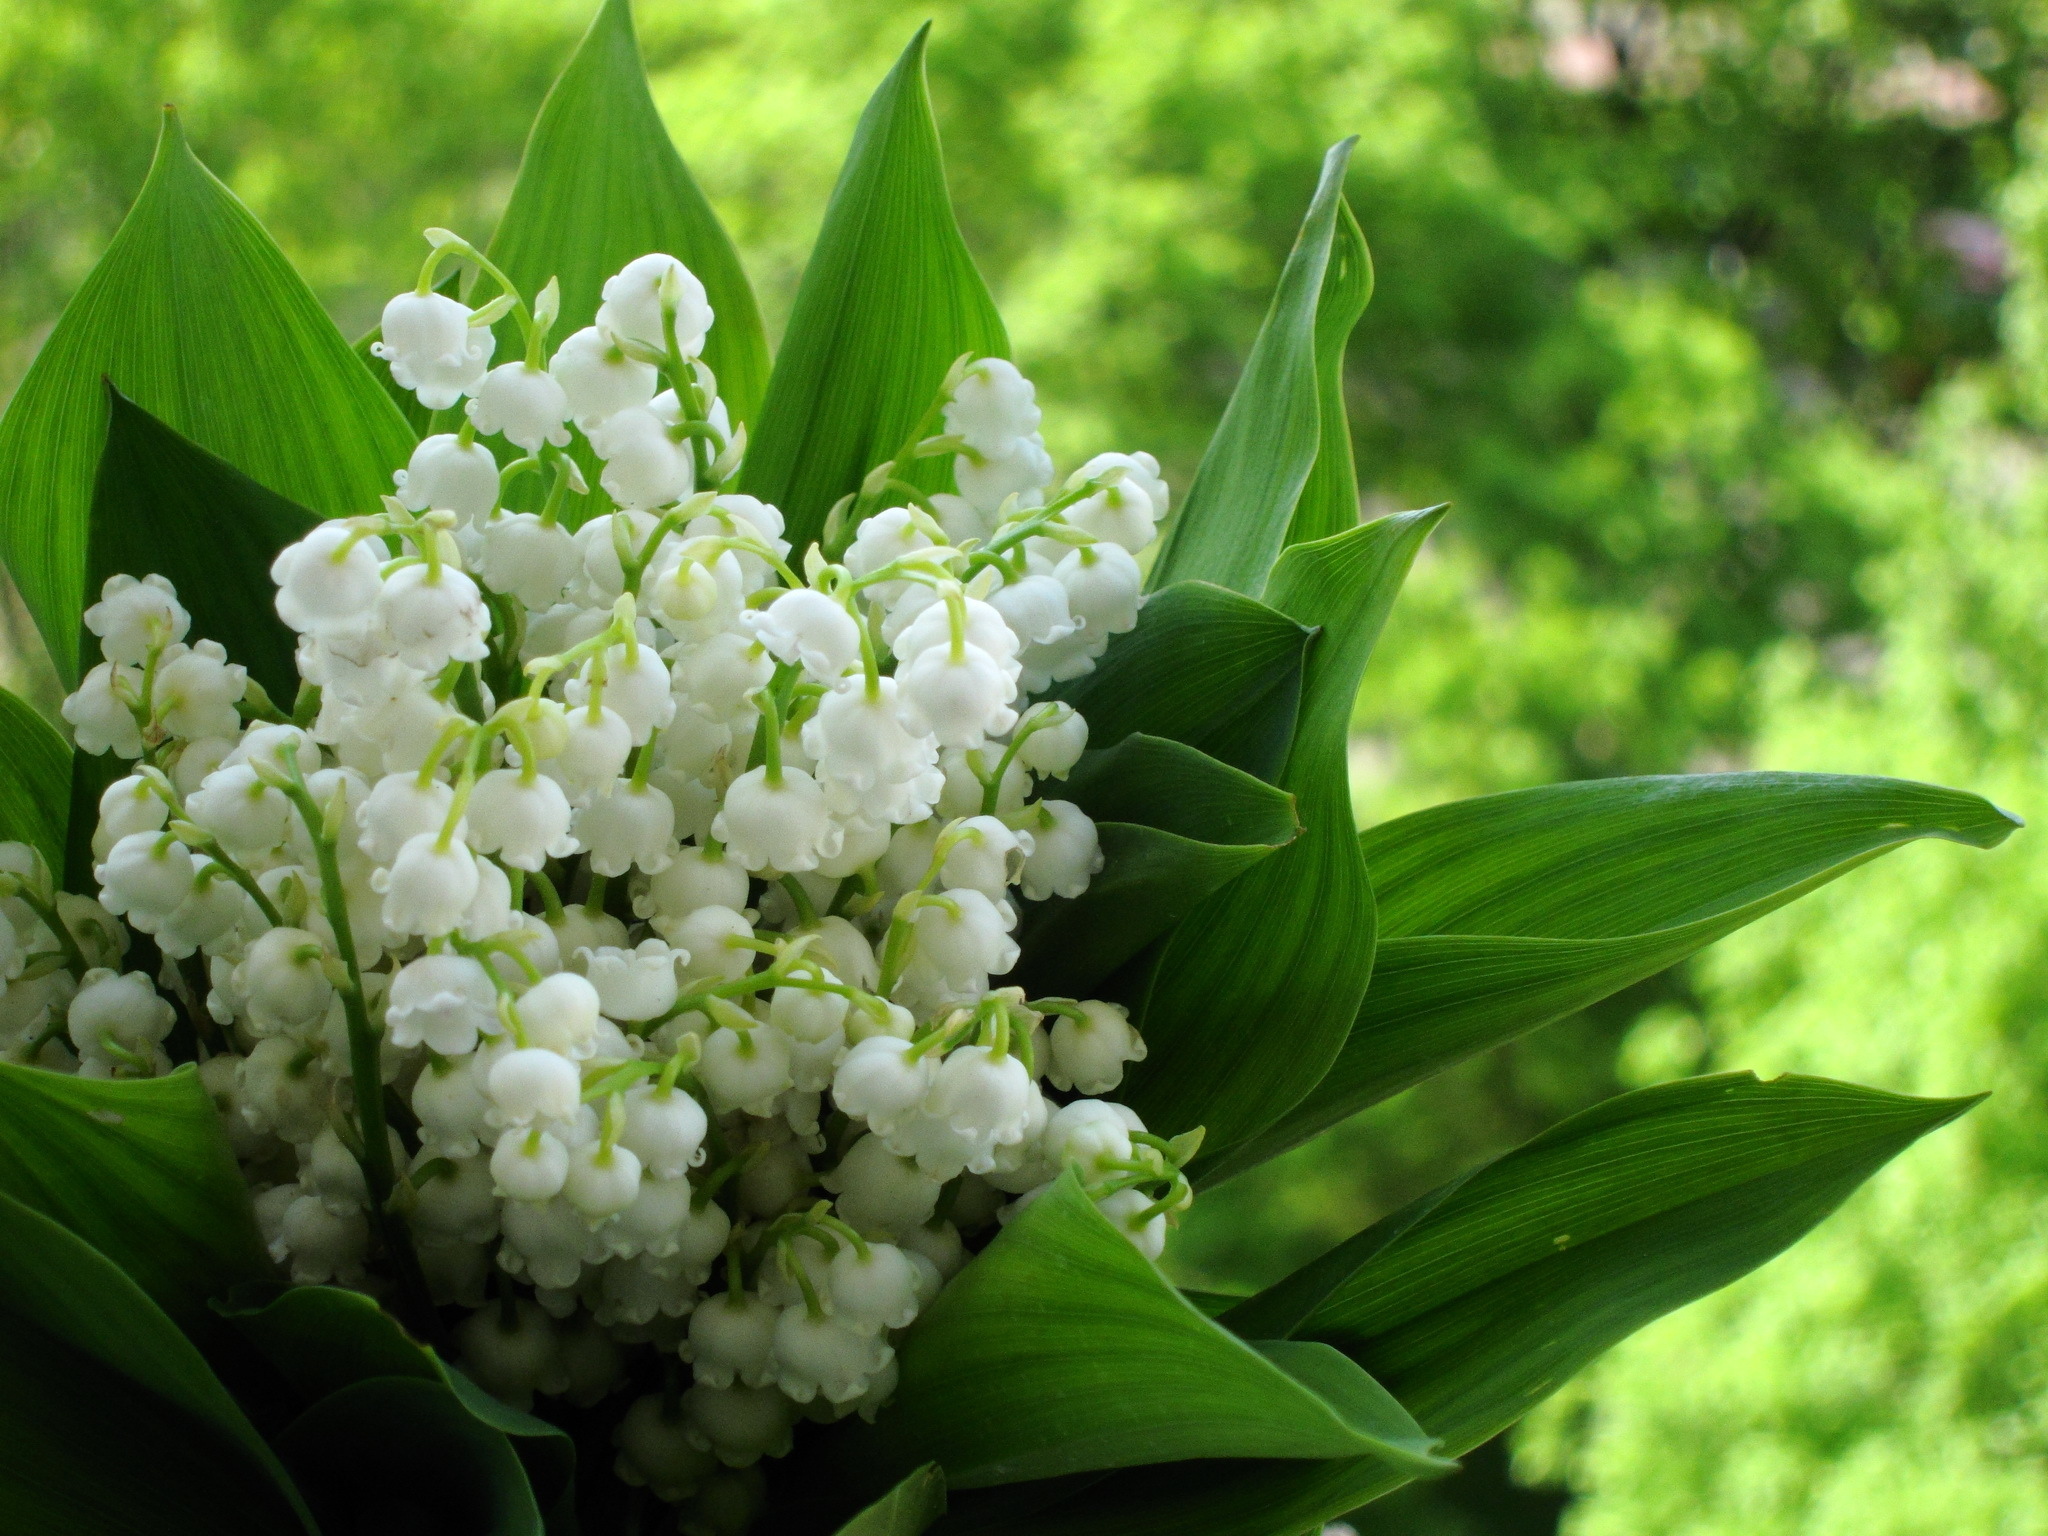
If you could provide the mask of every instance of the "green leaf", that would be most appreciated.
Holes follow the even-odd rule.
[[[1290,795],[1181,743],[1133,733],[1112,748],[1086,753],[1066,783],[1050,795],[1072,801],[1097,822],[1105,863],[1083,896],[1027,904],[1020,937],[1025,959],[1020,982],[1034,996],[1089,996],[1109,976],[1214,891],[1293,839],[1299,830]]]
[[[276,1446],[327,1532],[403,1530],[430,1531],[437,1536],[543,1536],[542,1514],[520,1462],[505,1436],[476,1417],[442,1384],[413,1377],[382,1377],[361,1380],[321,1399],[276,1437]]]
[[[1331,366],[1341,368],[1341,341],[1332,349],[1318,319],[1326,294],[1331,304],[1330,333],[1347,312],[1353,323],[1370,293],[1370,264],[1355,225],[1344,213],[1342,188],[1354,137],[1332,147],[1324,158],[1320,179],[1250,356],[1151,572],[1153,587],[1198,578],[1259,597],[1288,536],[1322,442],[1318,347],[1337,353]],[[1303,518],[1305,530],[1328,535],[1356,523],[1355,495],[1350,515],[1337,521],[1340,471],[1349,471],[1348,438],[1318,483],[1318,498]],[[1330,436],[1343,436],[1341,407]],[[1340,251],[1332,280],[1333,247]]]
[[[1331,538],[1289,548],[1274,568],[1269,597],[1273,608],[1324,631],[1308,656],[1298,730],[1279,784],[1295,796],[1303,835],[1204,901],[1169,937],[1144,1000],[1141,1021],[1151,1052],[1129,1079],[1126,1097],[1150,1125],[1170,1135],[1206,1124],[1210,1160],[1274,1122],[1310,1092],[1336,1058],[1364,996],[1373,961],[1373,895],[1352,823],[1345,736],[1361,674],[1414,553],[1442,515],[1440,509],[1385,518]]]
[[[1763,1264],[1809,1230],[1884,1162],[1976,1101],[1912,1099],[1823,1080],[1729,1074],[1661,1085],[1599,1104],[1502,1159],[1417,1201],[1226,1316],[1249,1328],[1283,1327],[1346,1352],[1382,1382],[1456,1455],[1490,1438],[1627,1333]],[[1407,1482],[1404,1470],[1361,1457],[1307,1464],[1274,1462],[1130,1468],[1015,1524],[1001,1510],[947,1529],[950,1536],[1256,1536],[1315,1528]]]
[[[204,1333],[216,1320],[206,1304],[235,1285],[274,1278],[239,1169],[196,1071],[186,1066],[164,1078],[128,1081],[91,1080],[0,1062],[0,1189],[76,1234],[121,1269],[186,1331]]]
[[[59,732],[22,698],[0,688],[0,839],[27,842],[41,853],[53,875],[60,876],[64,870],[71,773],[72,748]]]
[[[1595,781],[1511,792],[1432,808],[1368,831],[1360,838],[1377,894],[1380,936],[1374,979],[1343,1049],[1321,1084],[1283,1120],[1206,1171],[1212,1181],[1239,1172],[1463,1059],[1609,996],[1895,847],[1926,837],[1992,848],[2011,833],[2018,821],[1972,793],[1896,780],[1820,774],[1748,773]]]
[[[659,251],[679,257],[704,284],[716,317],[704,353],[735,422],[754,422],[769,375],[768,347],[757,304],[731,240],[674,147],[647,86],[629,0],[606,0],[572,59],[549,93],[531,132],[511,196],[490,246],[490,256],[532,300],[552,276],[560,280],[562,305],[554,341],[592,323],[606,278],[640,255]]]
[[[331,1286],[281,1287],[246,1287],[215,1307],[284,1378],[301,1398],[312,1403],[372,1378],[404,1378],[433,1384],[484,1426],[507,1438],[525,1470],[540,1508],[551,1513],[572,1495],[576,1453],[568,1435],[558,1427],[503,1404],[409,1336],[395,1319],[363,1294]]]
[[[1583,1112],[1444,1191],[1391,1242],[1376,1244],[1371,1229],[1351,1241],[1369,1254],[1292,1332],[1339,1348],[1383,1379],[1422,1421],[1460,1450],[1477,1444],[1511,1423],[1609,1346],[1659,1316],[1736,1279],[1792,1245],[1889,1159],[1978,1101],[1917,1099],[1820,1079],[1732,1073],[1669,1083],[1614,1098]]]
[[[1348,203],[1340,199],[1329,259],[1316,315],[1315,346],[1320,441],[1316,459],[1295,508],[1285,541],[1290,545],[1333,535],[1354,526],[1359,521],[1360,507],[1349,425],[1344,396],[1344,360],[1347,341],[1373,295],[1374,273],[1369,249]]]
[[[951,364],[962,354],[1008,356],[1005,328],[955,224],[923,70],[928,25],[921,27],[870,101],[860,121],[798,290],[743,472],[742,489],[778,506],[787,518],[787,537],[799,552],[820,534],[829,509],[843,495],[857,490],[869,470],[896,454],[929,408]],[[942,461],[926,461],[903,477],[928,489],[947,487]]]
[[[1068,701],[1086,717],[1094,747],[1108,747],[1136,731],[1183,742],[1268,781],[1278,778],[1294,733],[1306,655],[1314,631],[1256,600],[1206,582],[1181,582],[1148,596],[1133,630],[1113,638],[1091,674],[1055,686],[1048,696]]]
[[[972,1488],[1134,1464],[1200,1457],[1374,1455],[1417,1472],[1441,1469],[1428,1440],[1393,1400],[1336,1352],[1281,1349],[1269,1357],[1203,1318],[1104,1217],[1070,1173],[1032,1203],[952,1282],[901,1341],[899,1393],[873,1433],[852,1435],[845,1444],[861,1465],[887,1470],[935,1458],[954,1488]]]
[[[908,1475],[886,1495],[839,1528],[835,1536],[918,1536],[943,1514],[946,1508],[946,1484],[943,1472],[936,1463],[928,1463]]]
[[[279,551],[300,538],[319,521],[309,510],[269,489],[178,433],[110,385],[107,436],[95,481],[86,568],[87,592],[94,601],[109,575],[159,573],[170,579],[193,620],[188,640],[217,640],[288,711],[297,691],[296,638],[276,615],[270,567]]]
[[[60,318],[0,423],[0,548],[63,678],[75,682],[94,478],[108,420],[103,378],[167,424],[276,492],[328,517],[373,510],[415,441],[404,420],[254,218],[192,155],[174,115],[167,111],[154,162],[141,193],[107,251]]]
[[[7,1529],[81,1536],[122,1536],[140,1529],[178,1536],[211,1536],[215,1532],[290,1533],[313,1529],[289,1478],[189,1340],[127,1276],[75,1234],[10,1196],[0,1195],[0,1496]]]

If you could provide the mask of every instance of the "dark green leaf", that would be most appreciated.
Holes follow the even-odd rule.
[[[72,748],[51,724],[19,696],[0,688],[0,840],[24,841],[39,850],[54,876],[62,877],[69,812]]]
[[[0,1195],[0,1513],[0,1525],[11,1531],[117,1536],[140,1530],[195,1536],[220,1532],[287,1533],[311,1529],[284,1470],[191,1343],[127,1276],[73,1233],[9,1196]]]
[[[169,112],[150,174],[128,218],[53,330],[0,423],[0,548],[63,678],[76,680],[91,498],[107,422],[105,378],[161,420],[280,494],[328,517],[373,510],[415,441],[401,415],[249,212],[194,157]]]
[[[172,582],[193,619],[188,640],[215,640],[288,710],[296,693],[295,637],[276,616],[270,568],[278,552],[304,535],[319,520],[302,506],[277,494],[184,437],[109,385],[108,431],[95,482],[86,570],[87,591],[92,601],[109,575],[161,573]]]
[[[1092,673],[1056,686],[1049,696],[1071,702],[1088,721],[1091,743],[1100,749],[1136,731],[1187,743],[1226,763],[1270,781],[1278,777],[1294,732],[1306,653],[1314,632],[1262,603],[1206,582],[1180,582],[1148,597],[1134,629],[1113,639]]]
[[[1019,981],[1035,996],[1085,996],[1212,892],[1293,838],[1298,830],[1290,795],[1178,742],[1132,733],[1112,748],[1086,753],[1066,784],[1047,793],[1077,803],[1097,824],[1106,863],[1083,896],[1028,904],[1020,934],[1026,961]]]
[[[769,375],[768,348],[758,308],[732,242],[673,146],[648,89],[628,0],[606,0],[577,51],[548,95],[532,130],[505,213],[491,242],[490,255],[531,300],[552,276],[561,282],[562,313],[553,334],[556,341],[593,322],[605,279],[640,255],[661,251],[679,258],[703,282],[716,317],[704,353],[735,422],[754,422]]]
[[[1291,547],[1275,566],[1269,594],[1272,607],[1324,632],[1309,653],[1296,737],[1279,784],[1295,795],[1304,834],[1198,906],[1167,941],[1143,1004],[1142,1021],[1151,1055],[1133,1074],[1126,1095],[1148,1123],[1170,1134],[1207,1125],[1211,1160],[1272,1123],[1309,1093],[1335,1059],[1365,994],[1373,953],[1373,896],[1354,830],[1348,784],[1345,734],[1362,671],[1413,555],[1442,514],[1436,510],[1385,518],[1332,538]]]
[[[519,1460],[504,1436],[472,1414],[440,1383],[409,1377],[369,1377],[322,1398],[276,1438],[277,1448],[327,1532],[419,1531],[441,1536],[544,1536],[540,1511]]]
[[[954,1487],[969,1488],[1163,1460],[1250,1455],[1293,1457],[1370,1454],[1417,1471],[1438,1469],[1427,1439],[1393,1400],[1336,1353],[1283,1351],[1271,1360],[1203,1317],[1112,1227],[1070,1174],[1032,1203],[946,1290],[901,1342],[899,1393],[873,1433],[848,1441],[858,1463],[885,1471],[936,1458]]]
[[[1008,356],[1007,333],[955,224],[923,70],[928,24],[916,35],[864,110],[796,296],[743,473],[743,490],[778,505],[787,519],[787,536],[799,551],[818,536],[833,502],[858,488],[869,469],[895,455],[932,403],[950,365],[962,354]],[[942,488],[947,470],[930,460],[905,477],[928,488]]]
[[[214,1320],[207,1303],[236,1284],[273,1279],[242,1178],[197,1072],[186,1067],[165,1078],[133,1081],[88,1080],[0,1062],[0,1189],[75,1233],[120,1268],[182,1327],[204,1331]]]
[[[1374,979],[1343,1050],[1323,1081],[1291,1114],[1206,1172],[1217,1180],[1257,1163],[1465,1058],[1588,1005],[1671,964],[1892,848],[1922,837],[1995,847],[2017,821],[1973,794],[1903,781],[1820,774],[1747,773],[1596,781],[1512,792],[1433,808],[1363,833],[1361,843],[1374,880],[1381,930]]]
[[[928,1463],[908,1475],[886,1495],[842,1526],[835,1536],[918,1536],[945,1512],[946,1504],[945,1475],[936,1463]]]
[[[1319,449],[1314,464],[1297,502],[1285,542],[1293,544],[1333,535],[1357,524],[1360,508],[1344,389],[1344,356],[1348,339],[1371,298],[1375,278],[1369,250],[1348,203],[1341,200],[1316,318],[1315,349],[1319,414]]]
[[[1340,227],[1344,178],[1354,138],[1330,148],[1324,159],[1320,180],[1242,375],[1166,538],[1150,577],[1155,587],[1197,578],[1259,597],[1285,542],[1321,442],[1318,363],[1318,316]],[[1354,322],[1370,291],[1369,264],[1358,264],[1362,238],[1354,251],[1347,242],[1336,283],[1331,284],[1332,326],[1346,309]],[[1332,510],[1319,502],[1306,519],[1324,533]],[[1338,468],[1334,456],[1322,492],[1335,490]],[[1357,519],[1355,511],[1336,528],[1347,528]],[[1341,468],[1350,469],[1347,441]]]
[[[1295,1331],[1356,1358],[1458,1455],[1498,1432],[1626,1334],[1766,1262],[1806,1232],[1889,1158],[1975,1101],[1912,1099],[1821,1080],[1731,1074],[1662,1085],[1608,1101],[1387,1219],[1230,1314],[1248,1326],[1269,1327],[1308,1314]],[[1314,1528],[1394,1489],[1408,1474],[1373,1459],[1349,1458],[1306,1464],[1271,1461],[1130,1468],[1016,1524],[1000,1512],[946,1529],[949,1536],[1254,1536]]]

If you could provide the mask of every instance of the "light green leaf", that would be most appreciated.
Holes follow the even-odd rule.
[[[93,486],[108,417],[103,378],[176,430],[273,490],[326,517],[372,511],[415,441],[404,419],[252,216],[191,154],[175,116],[167,112],[155,159],[135,206],[59,321],[0,422],[0,548],[63,678],[75,682]]]
[[[1285,541],[1290,545],[1336,534],[1357,524],[1360,507],[1344,391],[1344,360],[1347,341],[1373,295],[1374,275],[1371,255],[1348,202],[1340,200],[1330,255],[1316,316],[1315,349],[1319,417],[1319,445],[1316,459],[1297,502]]]
[[[1028,903],[1019,934],[1025,958],[1019,981],[1033,996],[1095,996],[1097,986],[1214,891],[1293,839],[1299,830],[1290,795],[1181,743],[1133,733],[1106,750],[1086,753],[1065,784],[1048,788],[1044,798],[1070,800],[1096,821],[1105,863],[1082,896]]]
[[[1310,1092],[1335,1059],[1366,992],[1373,954],[1373,896],[1351,818],[1345,736],[1361,673],[1416,550],[1441,516],[1441,509],[1385,518],[1338,536],[1289,548],[1275,566],[1269,594],[1272,607],[1323,632],[1308,656],[1298,728],[1279,786],[1294,794],[1304,834],[1202,903],[1167,940],[1142,1007],[1142,1027],[1152,1049],[1129,1079],[1126,1096],[1149,1124],[1173,1134],[1206,1124],[1210,1161],[1275,1121]]]
[[[109,575],[159,573],[171,580],[193,620],[187,641],[216,640],[288,711],[297,691],[296,638],[276,616],[270,567],[279,551],[297,540],[319,520],[309,510],[267,488],[170,428],[110,385],[107,434],[95,481],[86,566],[88,594],[94,599]]]
[[[0,1445],[0,1525],[24,1532],[63,1532],[67,1536],[123,1536],[140,1529],[175,1536],[212,1536],[216,1532],[291,1533],[312,1531],[311,1521],[283,1469],[192,1344],[132,1280],[72,1232],[8,1195],[0,1195]]]
[[[1988,849],[2002,842],[2019,822],[1977,795],[1905,781],[1824,774],[1747,773],[1595,781],[1518,791],[1435,807],[1361,834],[1378,901],[1379,947],[1372,983],[1344,1048],[1322,1082],[1289,1115],[1205,1172],[1213,1182],[1245,1169],[1477,1052],[1586,1007],[1907,841],[1931,837]]]
[[[490,255],[531,301],[552,276],[560,280],[562,308],[552,336],[556,342],[593,321],[605,279],[640,255],[661,251],[679,258],[704,284],[716,318],[704,353],[735,422],[754,422],[769,375],[768,349],[758,307],[732,242],[675,149],[649,92],[628,0],[606,0],[572,59],[549,93],[531,132],[509,202],[490,245]],[[500,327],[503,356],[516,330]]]
[[[276,1437],[276,1447],[327,1532],[363,1532],[403,1529],[434,1532],[436,1536],[544,1536],[540,1509],[518,1458],[505,1436],[468,1411],[443,1384],[412,1377],[383,1376],[360,1380],[321,1399]]]
[[[858,1464],[887,1472],[931,1457],[944,1467],[951,1487],[972,1488],[1157,1461],[1207,1457],[1373,1455],[1417,1472],[1441,1469],[1427,1439],[1393,1400],[1334,1352],[1281,1351],[1271,1359],[1204,1318],[1109,1224],[1070,1173],[1028,1206],[929,1308],[898,1346],[902,1385],[872,1435],[850,1435],[842,1450]]]
[[[0,839],[27,842],[41,853],[53,875],[61,876],[65,866],[66,829],[68,825],[72,748],[59,732],[23,699],[0,688]]]
[[[1661,1085],[1597,1105],[1502,1159],[1402,1210],[1227,1316],[1262,1329],[1308,1315],[1293,1331],[1346,1352],[1386,1385],[1456,1455],[1490,1438],[1627,1333],[1763,1264],[1809,1230],[1885,1161],[1974,1102],[1912,1099],[1823,1080],[1730,1074]],[[1364,1457],[1309,1463],[1185,1464],[1124,1470],[1019,1523],[999,1510],[949,1528],[949,1536],[1253,1536],[1315,1528],[1407,1482],[1405,1471]]]
[[[946,1486],[944,1474],[936,1463],[928,1463],[909,1474],[886,1495],[842,1526],[835,1536],[918,1536],[943,1514],[946,1508]]]
[[[1198,578],[1259,597],[1294,522],[1322,442],[1319,343],[1338,342],[1332,367],[1341,368],[1341,336],[1333,338],[1319,327],[1319,312],[1327,295],[1332,310],[1327,332],[1336,332],[1346,313],[1354,323],[1370,293],[1370,261],[1343,204],[1343,184],[1354,137],[1332,147],[1325,156],[1320,179],[1251,354],[1151,572],[1153,587]],[[1348,438],[1318,481],[1317,500],[1303,517],[1303,535],[1336,533],[1356,522],[1356,511],[1339,520],[1342,481],[1350,477]],[[1344,435],[1341,408],[1332,424],[1332,438]],[[1333,246],[1339,251],[1332,281]]]
[[[1070,702],[1088,721],[1091,745],[1106,748],[1137,731],[1189,744],[1224,762],[1269,781],[1278,778],[1294,733],[1306,653],[1315,631],[1255,600],[1207,582],[1189,581],[1166,588],[1148,597],[1133,630],[1112,639],[1093,672],[1054,687],[1047,696]]]
[[[201,1336],[217,1322],[206,1303],[237,1284],[273,1279],[243,1180],[218,1122],[217,1112],[193,1068],[183,1068],[165,1078],[131,1081],[91,1080],[0,1062],[0,1189],[76,1234],[120,1268],[182,1327]]]
[[[779,507],[787,519],[786,535],[799,552],[817,536],[833,503],[858,488],[869,470],[897,453],[932,403],[949,367],[961,355],[1008,356],[1007,333],[955,223],[923,71],[928,24],[919,30],[870,101],[860,121],[796,296],[743,473],[742,489]],[[942,461],[926,461],[904,477],[928,489],[947,487]]]

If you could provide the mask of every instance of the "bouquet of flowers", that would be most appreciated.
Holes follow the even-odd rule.
[[[1929,836],[1991,847],[2016,823],[1971,794],[1890,781],[1782,773],[1595,782],[1487,797],[1355,831],[1344,773],[1349,706],[1405,571],[1442,509],[1360,522],[1340,372],[1373,272],[1333,148],[1243,378],[1193,482],[1177,497],[1145,451],[1105,451],[1063,473],[949,210],[916,38],[863,116],[774,367],[738,260],[654,115],[624,0],[609,0],[540,114],[505,218],[487,247],[433,228],[419,276],[352,351],[244,209],[193,158],[172,115],[137,206],[0,421],[0,544],[61,671],[70,740],[0,696],[0,1488],[18,1530],[820,1533],[1297,1536],[1413,1478],[1439,1476],[1619,1336],[1777,1254],[1893,1154],[1966,1107],[1815,1080],[1712,1076],[1620,1096],[1414,1203],[1255,1297],[1183,1293],[1154,1262],[1196,1193],[1463,1058],[1613,992],[1894,845]]]

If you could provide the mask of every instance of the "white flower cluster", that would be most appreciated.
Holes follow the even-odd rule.
[[[671,256],[642,256],[607,282],[597,320],[543,360],[555,285],[529,310],[471,246],[440,230],[418,288],[387,306],[379,354],[429,408],[468,399],[466,426],[422,441],[380,513],[322,523],[275,560],[276,611],[297,634],[301,692],[289,719],[190,626],[168,582],[115,577],[87,619],[106,656],[64,706],[81,746],[138,761],[104,796],[95,845],[103,906],[57,894],[31,854],[0,851],[0,1014],[17,1053],[97,1072],[159,1073],[181,1008],[280,1261],[296,1280],[403,1289],[412,1254],[436,1305],[469,1309],[454,1330],[466,1370],[510,1403],[549,1393],[595,1402],[627,1378],[622,1345],[665,1350],[689,1383],[633,1402],[619,1423],[620,1475],[680,1500],[713,1470],[785,1451],[795,1419],[875,1412],[894,1385],[892,1340],[1011,1208],[1075,1166],[1107,1215],[1151,1255],[1190,1194],[1173,1145],[1103,1098],[1145,1049],[1120,1008],[999,985],[1018,960],[1019,902],[1080,894],[1102,864],[1093,822],[1073,803],[1035,796],[1072,769],[1088,741],[1082,718],[1031,693],[1084,672],[1138,613],[1141,552],[1168,503],[1149,455],[1101,455],[1055,485],[1030,384],[1006,361],[962,359],[907,446],[840,506],[797,572],[778,509],[726,490],[745,448],[699,355],[713,316],[699,282]],[[446,258],[479,261],[506,296],[474,312],[432,284]],[[578,524],[577,434],[595,451],[611,508]],[[109,912],[155,941],[162,975],[114,972],[126,938]],[[527,332],[527,359],[491,368],[492,322],[511,314]],[[922,494],[903,476],[928,457],[950,458],[958,494]]]

